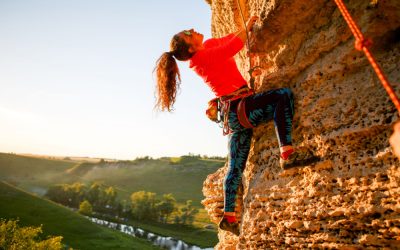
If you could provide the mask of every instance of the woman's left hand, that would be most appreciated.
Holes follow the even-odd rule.
[[[248,31],[250,31],[251,32],[253,27],[255,23],[259,18],[258,16],[252,16],[247,22],[246,26]]]

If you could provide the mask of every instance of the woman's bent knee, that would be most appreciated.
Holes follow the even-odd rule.
[[[283,92],[291,98],[293,98],[293,93],[291,89],[289,88],[282,88]]]

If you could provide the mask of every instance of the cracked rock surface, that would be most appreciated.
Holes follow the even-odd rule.
[[[266,249],[273,248],[288,249],[308,248],[345,249],[400,249],[400,162],[393,156],[388,139],[392,132],[392,125],[398,118],[396,110],[363,53],[354,49],[354,39],[333,0],[208,0],[212,13],[212,33],[214,37],[220,37],[236,30],[241,24],[238,2],[246,18],[253,15],[261,16],[254,30],[255,39],[250,48],[256,55],[254,63],[263,68],[263,74],[256,79],[256,90],[261,91],[281,87],[290,87],[295,95],[295,115],[293,123],[293,144],[313,150],[322,160],[315,165],[283,171],[279,168],[278,145],[272,122],[258,127],[254,130],[251,150],[243,177],[243,187],[238,198],[236,209],[241,223],[241,236],[237,236],[219,230],[219,242],[215,249]],[[373,39],[373,45],[370,49],[399,96],[400,88],[400,0],[346,0],[345,4],[365,36]],[[212,221],[218,223],[223,211],[223,180],[227,166],[208,176],[204,183],[203,192],[205,197],[203,203]],[[244,49],[236,58],[242,74],[248,78],[248,59]]]

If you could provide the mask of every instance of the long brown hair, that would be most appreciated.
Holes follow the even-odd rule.
[[[184,39],[179,35],[182,33],[178,33],[171,39],[170,46],[170,52],[163,53],[157,61],[156,66],[154,70],[156,73],[156,101],[155,108],[162,111],[167,111],[169,112],[173,110],[173,106],[176,100],[176,96],[180,86],[181,81],[179,69],[175,58],[181,61],[185,61],[189,59],[193,56],[193,53],[189,52],[190,44],[186,43]]]

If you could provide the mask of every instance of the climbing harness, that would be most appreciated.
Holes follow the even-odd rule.
[[[237,2],[242,20],[243,23],[245,28],[246,35],[246,39],[247,43],[246,42],[248,52],[249,54],[248,56],[249,60],[249,68],[250,68],[248,72],[250,76],[249,84],[251,89],[254,89],[255,87],[255,78],[253,74],[256,69],[261,68],[260,66],[252,66],[252,62],[250,54],[250,48],[249,32],[247,28],[243,13],[240,3],[240,0],[237,0]]]
[[[360,51],[364,52],[371,65],[372,66],[381,82],[382,86],[384,87],[395,106],[400,114],[400,102],[398,98],[383,72],[373,56],[369,50],[369,48],[372,44],[372,40],[365,38],[357,25],[351,16],[348,10],[342,0],[334,0],[343,16],[354,36],[356,40],[355,43],[355,48]]]
[[[253,128],[256,127],[252,125],[249,120],[246,113],[245,103],[245,99],[243,97],[238,104],[237,109],[237,114],[239,122],[244,128]]]
[[[231,133],[228,123],[228,117],[230,109],[230,105],[233,100],[241,99],[238,104],[237,113],[239,122],[243,127],[248,128],[252,128],[254,127],[249,121],[247,116],[245,112],[245,100],[244,98],[249,96],[255,93],[254,90],[250,89],[246,86],[239,89],[230,94],[210,100],[208,103],[208,106],[206,112],[207,117],[212,121],[218,123],[223,123],[220,125],[223,130],[223,135],[227,135],[227,134]]]
[[[220,115],[220,121],[222,121],[223,135],[226,135],[231,133],[232,132],[229,127],[229,115],[231,104],[231,102],[240,99],[237,112],[239,122],[243,127],[248,128],[252,128],[255,126],[252,126],[248,119],[244,109],[245,97],[247,97],[254,94],[254,90],[250,89],[246,86],[246,87],[240,89],[228,95],[220,97],[219,101],[220,103],[221,108]],[[239,110],[239,106],[241,106],[240,112]]]

